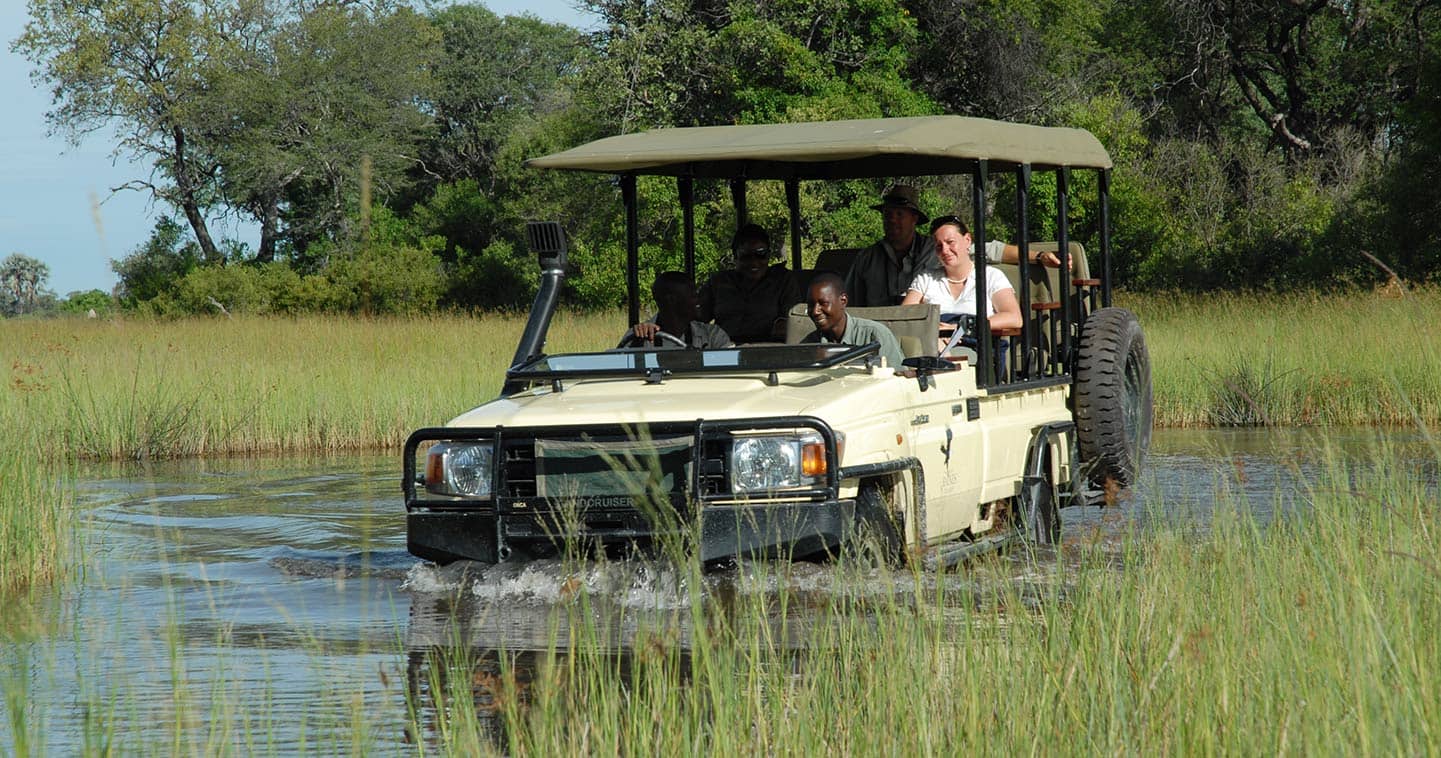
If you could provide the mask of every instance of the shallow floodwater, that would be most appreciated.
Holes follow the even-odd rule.
[[[14,754],[19,746],[62,755],[88,750],[84,734],[111,734],[148,752],[210,752],[206,747],[264,746],[264,751],[343,750],[359,730],[383,753],[417,739],[406,731],[406,687],[424,688],[425,651],[460,640],[478,650],[539,651],[564,642],[565,627],[552,623],[554,610],[585,594],[587,612],[606,615],[607,646],[622,653],[637,629],[673,621],[684,646],[686,610],[697,596],[720,605],[739,595],[788,591],[792,597],[826,598],[840,591],[892,598],[916,591],[914,576],[875,571],[859,584],[848,576],[842,589],[831,565],[745,563],[707,575],[701,587],[690,587],[659,563],[612,563],[567,570],[557,562],[487,567],[461,564],[438,570],[406,554],[397,455],[345,457],[196,460],[100,467],[81,472],[79,505],[88,512],[80,580],[63,594],[5,612],[0,628],[6,640],[0,684],[9,703],[23,703],[23,717],[0,722],[0,752]],[[1427,441],[1410,432],[1285,430],[1235,431],[1157,431],[1142,486],[1112,507],[1064,510],[1065,541],[1117,546],[1134,527],[1157,517],[1205,530],[1219,503],[1239,504],[1265,522],[1305,509],[1330,449],[1349,459],[1415,459],[1434,484],[1437,457]],[[1030,583],[1057,563],[1015,554],[983,572],[947,572],[925,578],[943,590],[984,582]],[[177,732],[194,742],[171,743]]]

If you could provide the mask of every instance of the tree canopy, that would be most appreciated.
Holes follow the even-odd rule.
[[[561,219],[575,243],[570,295],[580,305],[609,305],[623,288],[614,264],[621,242],[618,192],[605,178],[522,170],[522,160],[603,136],[657,127],[948,113],[1089,128],[1116,158],[1112,211],[1119,281],[1130,287],[1316,287],[1376,279],[1361,250],[1417,280],[1441,270],[1441,104],[1441,7],[1428,0],[1324,0],[1278,4],[1247,0],[784,0],[585,0],[599,26],[587,33],[527,16],[500,17],[478,3],[419,8],[401,0],[360,3],[305,0],[30,0],[30,22],[12,48],[30,59],[55,99],[50,124],[71,138],[114,128],[116,151],[146,160],[154,170],[126,185],[150,193],[185,222],[162,221],[150,242],[116,264],[124,302],[183,312],[201,291],[225,294],[211,268],[239,266],[256,308],[378,310],[523,306],[534,286],[533,266],[516,256],[525,219]],[[883,181],[804,187],[806,259],[825,247],[865,244],[879,233],[868,207]],[[678,266],[680,225],[673,182],[641,181],[643,263],[649,271]],[[719,267],[733,221],[726,188],[700,182],[697,191],[702,273]],[[257,248],[210,237],[209,221],[227,213],[255,220],[262,232]],[[750,215],[783,237],[784,197],[763,187],[750,198]],[[936,206],[969,212],[963,183],[921,182]],[[1038,234],[1055,233],[1043,178],[1036,185],[1032,220]],[[1071,208],[1073,233],[1095,234],[1097,209],[1080,200]],[[1002,204],[992,230],[1015,228]],[[369,296],[341,296],[344,287],[368,288]],[[996,176],[996,198],[1011,180]]]

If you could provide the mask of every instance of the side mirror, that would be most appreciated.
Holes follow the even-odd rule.
[[[931,373],[952,371],[957,370],[957,366],[950,361],[938,356],[924,355],[906,358],[901,362],[904,367],[915,370],[918,374],[924,372]]]
[[[903,359],[902,366],[914,372],[922,392],[928,390],[930,386],[930,374],[957,370],[957,366],[950,361],[938,356],[923,355]]]

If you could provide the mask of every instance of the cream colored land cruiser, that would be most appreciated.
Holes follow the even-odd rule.
[[[962,174],[972,177],[976,245],[983,246],[989,181],[1002,172],[1014,174],[1022,263],[1007,269],[1027,318],[1022,329],[992,333],[983,308],[976,316],[977,346],[973,362],[934,357],[935,306],[903,306],[868,315],[916,337],[904,366],[884,365],[875,345],[775,344],[712,350],[623,349],[555,355],[545,353],[546,334],[564,279],[566,245],[556,223],[531,224],[527,233],[543,271],[542,284],[500,397],[409,438],[404,457],[409,550],[441,564],[463,559],[491,562],[553,555],[563,550],[626,552],[676,544],[707,563],[739,555],[813,556],[865,545],[892,558],[948,564],[1019,533],[1042,544],[1059,539],[1061,507],[1101,502],[1136,480],[1149,440],[1152,408],[1148,355],[1140,327],[1131,312],[1111,306],[1107,152],[1089,132],[949,116],[667,129],[608,138],[528,162],[530,167],[616,174],[626,209],[630,323],[639,321],[637,175],[674,176],[684,205],[698,181],[729,181],[739,219],[744,219],[747,182],[781,182],[789,202],[792,267],[801,271],[801,182]],[[1097,172],[1099,265],[1096,280],[1065,225],[1071,171]],[[1026,205],[1033,172],[1051,172],[1057,181],[1057,241],[1027,244]],[[1068,277],[1027,263],[1026,248],[1042,244],[1077,260]],[[694,278],[694,249],[687,245],[686,266]]]

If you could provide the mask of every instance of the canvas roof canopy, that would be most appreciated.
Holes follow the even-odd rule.
[[[971,173],[981,159],[987,160],[992,171],[1027,164],[1040,171],[1059,167],[1109,169],[1113,164],[1096,137],[1084,129],[1045,127],[958,116],[919,117],[659,129],[610,137],[525,162],[529,167],[591,171],[604,173],[759,179],[831,179]]]

